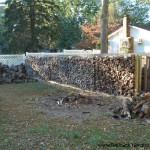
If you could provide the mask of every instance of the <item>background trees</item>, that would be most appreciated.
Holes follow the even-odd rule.
[[[7,39],[9,45],[8,52],[17,53],[21,53],[27,51],[46,51],[51,49],[56,50],[65,49],[63,48],[69,49],[73,47],[80,48],[91,49],[96,48],[100,49],[99,46],[101,45],[100,40],[101,27],[100,23],[101,9],[102,0],[39,0],[6,0],[5,11],[5,28],[3,23],[4,19],[0,18],[0,28],[2,29],[0,32],[0,41]],[[109,0],[108,7],[108,33],[112,32],[115,29],[121,25],[124,14],[128,14],[131,19],[131,24],[150,24],[149,17],[148,17],[150,9],[150,0],[137,0],[133,1],[127,0]],[[3,31],[5,31],[5,38],[3,38]],[[5,41],[0,43],[6,43]]]
[[[4,6],[0,6],[0,53],[2,53],[4,49],[5,51],[7,47],[7,43],[5,39],[3,34],[5,30],[4,21]]]
[[[142,24],[146,25],[150,25],[150,15],[148,18],[148,16],[150,12],[150,1],[148,0],[145,1],[141,0],[133,1],[135,2],[128,0],[109,0],[108,7],[108,34],[109,34],[120,27],[122,24],[122,20],[124,16],[124,15],[128,14],[130,17],[131,24],[135,25],[136,24],[142,25]],[[93,48],[100,49],[101,43],[100,35],[102,28],[101,30],[100,20],[101,12],[100,10],[98,16],[97,14],[97,19],[96,19],[91,23],[82,24],[82,34],[84,35],[84,39],[80,41],[78,45],[80,47],[78,48],[90,49],[88,48],[92,49]],[[86,46],[87,44],[87,48]],[[100,8],[101,10],[101,7]]]
[[[147,24],[149,21],[149,17],[150,5],[150,1],[148,0],[142,1],[144,0],[137,0],[134,2],[130,0],[120,0],[119,2],[118,0],[118,5],[119,9],[116,9],[116,13],[117,13],[116,15],[118,19],[121,19],[124,14],[128,14],[130,16],[131,24]]]
[[[56,4],[58,5],[60,9],[59,14],[59,23],[60,35],[58,38],[56,46],[57,47],[60,49],[67,48],[65,49],[70,49],[75,46],[76,46],[76,43],[83,39],[82,33],[81,30],[81,25],[88,22],[88,23],[93,21],[97,16],[99,9],[99,0],[73,0],[75,1],[69,0],[55,0]]]
[[[48,46],[48,44],[53,42],[54,41],[56,37],[53,35],[56,35],[58,24],[57,26],[57,21],[58,17],[57,16],[58,6],[51,0],[7,0],[6,2],[5,19],[5,23],[7,30],[6,34],[7,38],[9,41],[9,49],[16,53],[20,52],[31,51],[38,51],[43,48]]]

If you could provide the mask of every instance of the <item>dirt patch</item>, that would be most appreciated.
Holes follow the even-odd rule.
[[[33,98],[34,101],[36,101],[36,104],[44,109],[51,117],[58,118],[67,117],[75,119],[83,119],[91,116],[105,115],[112,116],[113,114],[113,109],[122,105],[122,101],[120,99],[113,96],[103,96],[100,94],[93,94],[86,93],[82,94],[71,94],[67,95],[61,94],[53,94],[47,95],[47,96],[40,99]]]

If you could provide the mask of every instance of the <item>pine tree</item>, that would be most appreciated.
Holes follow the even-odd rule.
[[[38,51],[44,47],[45,45],[50,47],[57,34],[58,30],[57,31],[58,22],[56,10],[58,9],[58,6],[52,1],[54,0],[7,0],[6,3],[7,9],[6,7],[5,14],[5,24],[7,28],[6,37],[8,38],[9,42],[10,48],[12,51],[12,53],[15,53],[29,51]]]

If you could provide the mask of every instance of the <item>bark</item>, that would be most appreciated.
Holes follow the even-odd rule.
[[[31,49],[35,49],[36,41],[35,28],[35,6],[34,8],[35,4],[34,1],[33,1],[30,6],[30,25],[31,39],[32,43],[31,44]]]
[[[101,15],[102,13],[101,18],[101,53],[108,53],[108,4],[109,0],[102,0],[102,10]]]

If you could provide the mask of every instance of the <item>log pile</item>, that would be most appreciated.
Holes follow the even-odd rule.
[[[135,57],[133,56],[125,58],[123,57],[97,57],[95,58],[96,64],[96,89],[99,91],[103,91],[103,92],[115,95],[117,95],[132,96],[134,93],[134,79],[135,61]]]
[[[25,64],[26,72],[29,77],[31,77],[31,76],[35,78],[38,78],[43,79],[47,81],[50,80],[50,72],[49,68],[48,59],[46,58],[41,58],[35,57],[29,56],[31,57],[27,57]]]
[[[9,67],[10,66],[6,65],[0,63],[0,84],[5,83],[7,83],[18,82],[16,83],[20,82],[24,82],[26,78],[25,70],[25,66],[26,65],[22,64],[15,66],[13,65]]]
[[[69,81],[68,84],[73,85],[82,89],[95,90],[94,87],[95,89],[94,81],[95,81],[94,77],[95,72],[95,68],[93,58],[89,58],[75,57],[70,57],[69,60],[68,69],[69,67],[69,78],[68,76]]]
[[[71,57],[55,57],[51,58],[49,63],[50,65],[50,79],[57,82],[72,85],[78,87],[82,89],[86,89],[93,90],[94,88],[94,71],[93,60],[91,59],[78,57],[74,56],[69,56]]]
[[[116,57],[108,57],[98,56],[90,58],[77,56],[61,56],[39,57],[35,57],[29,56],[26,60],[26,66],[28,75],[36,77],[39,77],[45,80],[51,80],[60,83],[72,85],[80,88],[95,91],[104,92],[109,94],[118,95],[130,96],[134,95],[134,82],[135,58],[136,57],[132,56],[125,58],[120,56]]]
[[[123,101],[123,103],[122,107],[115,108],[113,112],[115,113],[114,118],[144,118],[148,120],[150,124],[150,93],[145,93],[143,94],[142,94],[138,96],[131,98],[133,99],[129,98],[125,98]]]

